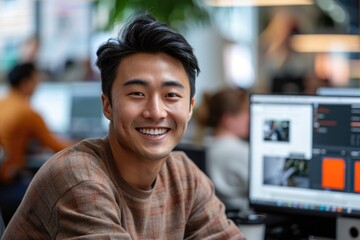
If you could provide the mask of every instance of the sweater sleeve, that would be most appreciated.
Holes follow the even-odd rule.
[[[125,239],[131,239],[131,235],[122,228],[120,211],[114,195],[109,187],[103,184],[89,180],[78,184],[65,193],[59,200],[53,209],[53,213],[56,231],[50,231],[57,234],[51,237],[58,239]]]
[[[3,238],[13,240],[24,239],[131,239],[131,234],[124,229],[126,219],[122,218],[121,211],[120,197],[117,193],[116,187],[112,184],[104,167],[101,161],[85,152],[80,151],[76,151],[74,147],[56,155],[42,166],[33,179],[23,200],[17,211],[8,225]]]
[[[236,225],[226,217],[224,204],[217,198],[214,192],[214,187],[212,183],[200,170],[196,169],[195,188],[196,193],[192,203],[193,207],[186,226],[186,239],[237,239],[244,240],[245,238]]]

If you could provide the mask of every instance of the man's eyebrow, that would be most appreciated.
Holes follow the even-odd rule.
[[[168,81],[163,82],[162,86],[164,87],[169,86],[176,87],[184,89],[185,88],[184,85],[177,81],[172,80],[168,80]]]
[[[149,83],[143,80],[139,79],[132,79],[127,81],[122,85],[126,86],[131,85],[142,85],[146,86],[150,84]]]
[[[133,85],[140,85],[147,86],[150,84],[147,81],[139,79],[132,79],[127,81],[122,85],[126,86]],[[177,81],[173,80],[167,80],[162,83],[162,87],[177,87],[183,89],[185,88],[184,85]]]

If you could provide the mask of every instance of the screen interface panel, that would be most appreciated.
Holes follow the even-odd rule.
[[[250,103],[251,113],[250,138],[250,203],[283,208],[294,208],[328,212],[336,214],[349,214],[360,215],[360,97],[321,96],[252,94]]]

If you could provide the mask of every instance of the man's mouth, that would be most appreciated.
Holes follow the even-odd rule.
[[[159,136],[164,135],[168,130],[169,132],[169,128],[136,128],[137,131],[143,134],[151,136]]]

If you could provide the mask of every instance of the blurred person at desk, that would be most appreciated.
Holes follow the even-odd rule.
[[[51,133],[40,115],[34,111],[30,104],[31,97],[40,81],[40,74],[33,63],[29,62],[24,62],[14,66],[8,73],[8,79],[9,89],[7,95],[0,99],[0,146],[1,150],[0,163],[0,208],[3,213],[5,222],[7,223],[21,201],[31,179],[33,174],[27,167],[27,155],[35,149],[31,149],[36,141],[36,147],[48,148],[55,152],[59,151],[70,145],[73,142],[59,139]]]
[[[248,191],[248,170],[249,148],[248,140],[249,128],[249,96],[248,92],[242,89],[228,87],[212,93],[205,93],[202,102],[195,111],[195,117],[199,127],[198,131],[202,133],[198,140],[202,139],[202,144],[206,146],[207,170],[209,176],[214,183],[216,192],[219,197],[225,204],[227,212],[232,211],[249,210],[247,195]]]
[[[200,169],[182,152],[172,152],[185,133],[194,106],[195,80],[199,70],[198,63],[192,48],[182,35],[174,31],[164,24],[147,14],[134,17],[124,27],[118,38],[110,39],[97,49],[97,65],[101,70],[103,112],[110,121],[108,135],[102,138],[94,138],[86,139],[59,153],[45,163],[35,176],[21,204],[5,230],[4,239],[162,239],[245,239],[238,227],[226,217],[224,206],[215,195],[212,183]]]

